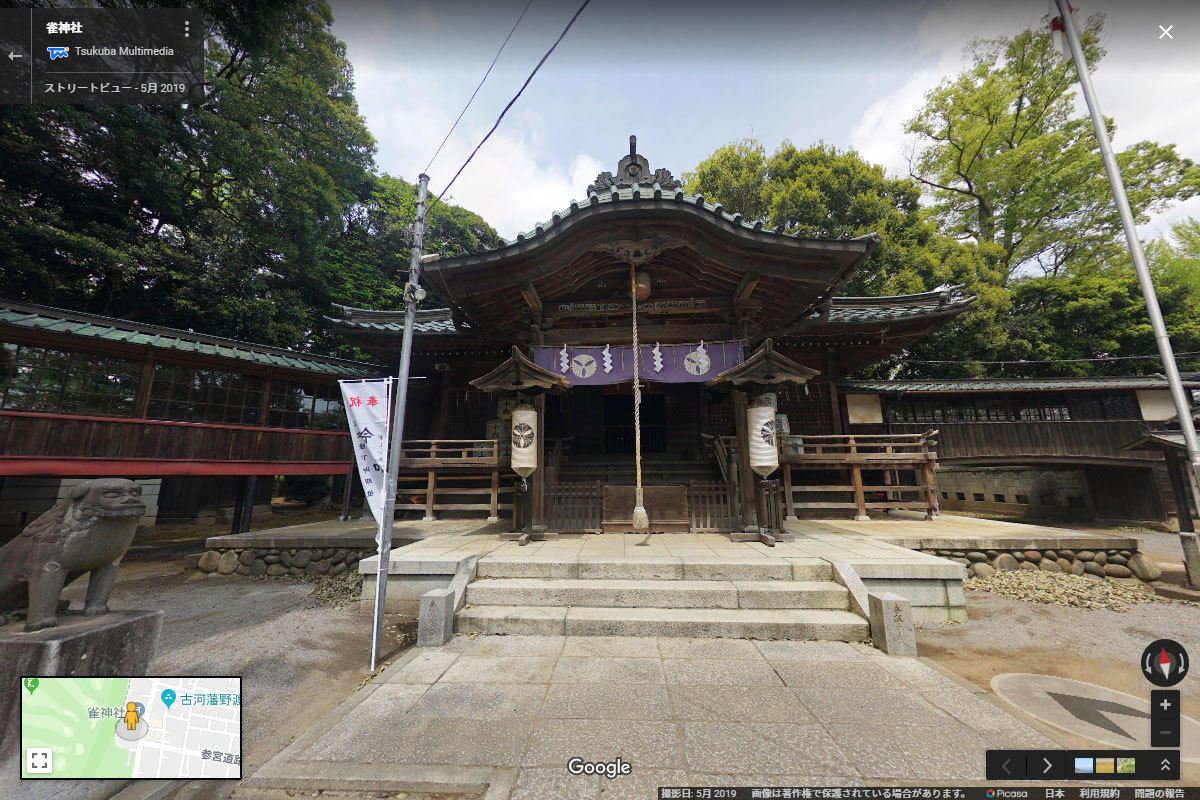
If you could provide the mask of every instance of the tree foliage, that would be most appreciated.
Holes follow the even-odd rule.
[[[331,12],[324,0],[287,0],[256,4],[209,0],[201,2],[208,25],[205,100],[191,105],[0,106],[0,285],[7,299],[52,305],[290,347],[327,349],[331,345],[321,328],[331,300],[395,308],[397,266],[407,269],[416,190],[401,181],[374,173],[374,142],[357,110],[351,69],[343,44],[330,33]],[[478,217],[452,207],[431,214],[431,241],[448,253],[491,242],[496,235]]]
[[[758,141],[746,140],[720,148],[684,177],[686,189],[750,217],[742,203],[763,211],[769,224],[806,237],[835,238],[878,234],[881,244],[838,293],[865,296],[917,293],[948,285],[961,285],[978,299],[968,313],[921,344],[913,354],[932,358],[953,350],[983,352],[1005,337],[999,321],[1008,304],[1008,294],[1001,286],[1001,278],[972,245],[960,243],[939,233],[920,208],[921,187],[912,179],[888,177],[882,167],[868,163],[853,151],[842,151],[822,143],[801,150],[786,140],[769,158]],[[873,372],[888,372],[895,364],[876,367]]]
[[[982,253],[997,265],[1007,280],[1021,274],[1053,275],[1100,268],[1119,257],[1124,246],[1122,230],[1089,117],[1077,114],[1074,87],[1078,80],[1073,63],[1053,49],[1048,26],[1006,38],[974,41],[966,49],[972,66],[928,93],[924,107],[908,124],[907,131],[918,138],[910,160],[910,174],[931,190],[936,221],[945,233],[980,244]],[[1177,154],[1174,145],[1140,141],[1117,153],[1131,204],[1138,221],[1200,191],[1200,168]],[[1095,14],[1081,36],[1092,69],[1105,54],[1098,44],[1104,17]],[[1107,120],[1110,137],[1116,127]]]

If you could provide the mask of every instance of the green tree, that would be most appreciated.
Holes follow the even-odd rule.
[[[1000,374],[1015,376],[1144,374],[1162,371],[1158,358],[1109,360],[1113,357],[1156,356],[1157,350],[1138,281],[1132,268],[1122,266],[1084,275],[1028,278],[1014,283],[1009,335],[998,353],[999,359],[1030,363],[1005,365]],[[1156,269],[1155,281],[1160,304],[1176,352],[1183,353],[1200,352],[1200,296],[1176,275]],[[1181,356],[1179,360],[1182,367],[1195,367],[1198,362],[1195,356]],[[1069,361],[1073,359],[1096,359],[1091,361]]]
[[[403,288],[407,281],[412,245],[412,226],[416,211],[417,186],[385,174],[374,178],[371,193],[365,202],[356,205],[347,216],[343,230],[331,239],[326,250],[324,270],[327,302],[383,310],[403,309]],[[457,206],[436,202],[427,212],[424,251],[450,257],[498,248],[504,241],[479,215]],[[437,295],[440,287],[435,280],[428,288],[431,293],[424,304],[427,308],[442,305]]]
[[[1064,272],[1097,269],[1121,256],[1122,231],[1089,118],[1074,113],[1076,68],[1053,49],[1048,28],[1025,31],[1009,38],[973,41],[966,49],[972,66],[927,94],[925,106],[906,126],[917,140],[910,158],[910,174],[931,190],[936,220],[944,233],[980,244],[983,253],[997,265],[1006,281],[1019,274],[1059,275]],[[1200,168],[1177,154],[1173,145],[1139,142],[1116,154],[1134,212],[1140,223],[1172,203],[1200,192]],[[1089,19],[1083,34],[1083,46],[1093,69],[1105,53],[1098,44],[1104,18],[1097,14]],[[1110,135],[1116,130],[1111,120],[1107,121]]]
[[[925,292],[948,284],[960,284],[978,299],[970,311],[905,355],[910,359],[945,360],[957,352],[987,354],[1003,344],[1006,335],[1001,320],[1010,301],[999,274],[973,245],[960,243],[940,234],[920,208],[921,187],[911,179],[889,177],[882,167],[865,162],[854,150],[842,151],[822,143],[801,150],[786,140],[769,158],[758,141],[746,140],[720,148],[684,177],[686,190],[751,217],[746,208],[762,211],[770,224],[807,237],[832,238],[879,234],[880,246],[840,290],[838,294],[871,296]],[[917,365],[907,367],[898,359],[871,369],[876,374],[899,370],[905,375],[919,375],[930,371]],[[965,367],[952,371],[967,375],[979,368]]]
[[[329,31],[332,15],[322,0],[295,0],[249,5],[228,0],[207,0],[201,4],[209,24],[205,100],[186,106],[5,106],[0,109],[0,284],[9,299],[45,303],[287,346],[311,346],[325,293],[322,260],[327,240],[342,228],[350,208],[370,195],[374,143],[357,111],[350,66],[343,46]]]

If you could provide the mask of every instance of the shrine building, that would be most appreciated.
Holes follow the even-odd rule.
[[[639,342],[641,467],[652,531],[728,531],[740,536],[766,536],[788,517],[836,513],[865,517],[871,509],[937,510],[935,433],[851,434],[849,419],[883,422],[878,398],[865,406],[838,395],[838,378],[899,352],[966,309],[972,301],[956,288],[894,297],[845,297],[836,294],[877,247],[877,237],[813,239],[794,236],[683,192],[681,183],[665,168],[652,169],[633,138],[615,173],[600,173],[585,197],[498,249],[427,263],[422,281],[446,306],[417,312],[399,503],[423,503],[427,519],[446,512],[512,516],[517,532],[630,531],[634,478],[633,293]],[[403,313],[341,307],[335,325],[347,339],[394,369],[400,354]],[[537,462],[525,485],[509,468],[512,448],[529,439]],[[514,435],[510,417],[520,404],[536,408],[536,423]],[[774,454],[779,465],[753,462],[760,438]]]

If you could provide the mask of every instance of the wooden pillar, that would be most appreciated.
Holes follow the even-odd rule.
[[[343,495],[342,511],[339,519],[342,523],[350,520],[350,507],[353,484],[356,478],[357,468],[356,462],[351,461],[348,472],[346,477]]]
[[[248,475],[245,480],[241,519],[240,532],[244,533],[249,531],[252,520],[252,515],[256,489],[257,476],[253,475]]]
[[[498,510],[499,469],[494,469],[491,474],[490,499],[490,510],[488,520],[489,523],[499,521]]]
[[[843,423],[839,396],[837,388],[837,376],[832,349],[826,349],[826,365],[825,374],[827,378],[833,429],[834,434],[840,435],[846,432]]]
[[[750,467],[748,422],[747,417],[748,399],[745,391],[737,390],[733,392],[735,420],[737,437],[737,475],[741,514],[740,526],[741,531],[753,533],[752,539],[757,539],[758,527],[757,501],[755,495],[754,478],[755,474]],[[735,535],[735,539],[742,538]]]
[[[1175,502],[1178,524],[1180,532],[1195,532],[1194,520],[1191,513],[1190,494],[1187,483],[1187,477],[1182,470],[1186,468],[1190,468],[1190,464],[1167,449],[1164,453],[1169,477]]]
[[[542,539],[558,539],[558,532],[547,533],[545,507],[546,483],[545,464],[545,393],[539,393],[534,402],[537,413],[536,439],[535,443],[537,464],[533,477],[531,488],[533,496],[531,500],[532,518],[531,533]]]
[[[787,521],[796,521],[795,506],[794,502],[792,478],[792,464],[784,463],[781,464],[782,474],[782,483],[784,494]]]
[[[240,487],[236,495],[233,511],[230,530],[230,535],[235,535],[242,532],[241,528],[244,496],[244,490]]]
[[[431,437],[433,439],[442,439],[447,438],[446,433],[448,423],[449,403],[449,390],[446,385],[446,372],[439,372],[440,396],[440,405],[437,416],[435,420]]]
[[[434,508],[436,493],[436,471],[432,469],[428,471],[427,480],[426,505],[425,515],[422,522],[430,522],[435,521]]]
[[[859,521],[870,520],[866,510],[861,468],[858,464],[851,465],[851,474],[853,487],[854,499],[857,511],[855,519]]]
[[[134,416],[139,419],[146,419],[148,412],[148,408],[154,372],[154,361],[153,354],[149,353],[143,363],[138,383],[135,404]]]
[[[259,416],[257,424],[261,426],[269,426],[268,420],[270,405],[270,395],[272,382],[272,378],[269,372],[264,378],[262,386],[262,395],[260,399]]]
[[[923,476],[925,484],[927,501],[927,508],[926,519],[933,519],[938,516],[940,509],[936,489],[935,471],[931,463],[926,462],[923,467]]]

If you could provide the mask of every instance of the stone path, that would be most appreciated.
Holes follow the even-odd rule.
[[[985,699],[987,693],[947,676],[918,659],[889,657],[863,644],[642,637],[458,636],[444,647],[413,650],[250,778],[249,786],[304,789],[333,788],[486,791],[488,800],[527,798],[649,798],[659,785],[846,785],[983,781],[987,748],[1054,748],[1060,746]],[[632,765],[632,774],[614,779],[569,775],[566,762],[575,755],[594,762],[622,758]]]

